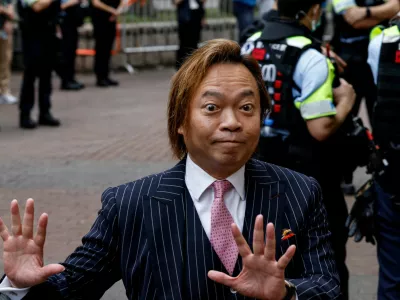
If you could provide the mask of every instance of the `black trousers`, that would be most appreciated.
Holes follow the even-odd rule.
[[[92,19],[94,31],[95,47],[96,55],[95,53],[94,70],[98,81],[99,80],[103,80],[109,78],[109,68],[111,56],[111,53],[116,34],[116,22],[110,22],[108,17],[103,17],[93,16]]]
[[[62,56],[62,80],[65,82],[70,82],[75,80],[75,68],[76,52],[78,45],[78,29],[74,23],[65,18],[61,24],[62,38],[61,46]]]
[[[365,98],[368,115],[370,122],[372,122],[373,109],[377,98],[377,93],[371,69],[367,62],[367,56],[368,42],[362,42],[356,45],[349,45],[341,44],[339,55],[347,62],[347,66],[342,77],[352,85],[356,93],[356,100],[352,112],[354,116],[358,115],[361,102],[363,98]],[[348,170],[344,170],[344,183],[352,183],[354,168]]]
[[[203,15],[202,11],[200,9],[196,10],[191,10],[190,15],[190,20],[186,22],[178,22],[178,30],[179,44],[179,48],[177,52],[176,63],[176,69],[179,69],[185,60],[187,56],[188,56],[197,48],[200,41],[202,24],[201,23]]]
[[[54,33],[47,34],[43,33],[39,36],[36,36],[29,32],[22,31],[22,44],[24,59],[24,69],[23,78],[20,95],[20,102],[19,106],[21,115],[28,116],[33,108],[35,100],[35,90],[34,86],[37,77],[39,80],[39,110],[40,114],[45,114],[49,112],[51,107],[51,101],[50,99],[52,91],[51,76],[53,68],[53,64],[55,59],[56,41]]]

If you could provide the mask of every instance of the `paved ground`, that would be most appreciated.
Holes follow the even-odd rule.
[[[121,87],[113,89],[99,89],[94,87],[94,78],[90,76],[81,76],[88,88],[80,92],[59,92],[57,79],[55,81],[53,113],[62,120],[63,126],[58,129],[40,128],[34,131],[20,131],[17,126],[17,106],[0,106],[0,201],[0,214],[9,225],[9,202],[15,198],[23,202],[29,197],[36,199],[36,213],[47,212],[50,217],[45,254],[46,263],[62,261],[80,242],[80,237],[88,231],[99,209],[101,192],[109,186],[120,184],[166,168],[174,164],[167,142],[165,113],[170,78],[173,72],[169,69],[154,71],[146,71],[132,76],[118,73],[115,77],[121,81]],[[348,247],[348,263],[351,274],[351,299],[375,299],[378,269],[375,254],[375,249],[364,243],[356,244],[350,241]],[[103,299],[126,299],[123,286],[119,282],[104,295]],[[13,91],[17,94],[21,77],[19,73],[13,76]],[[366,177],[361,169],[355,177],[358,187]],[[348,199],[350,205],[353,199]]]

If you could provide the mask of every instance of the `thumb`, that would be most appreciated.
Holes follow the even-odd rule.
[[[65,268],[63,265],[59,264],[51,264],[44,266],[42,269],[42,276],[46,279],[51,276],[62,272],[66,269]]]
[[[233,287],[234,283],[234,278],[229,276],[226,274],[221,272],[215,271],[209,271],[208,273],[208,277],[212,280],[219,283],[229,287]]]

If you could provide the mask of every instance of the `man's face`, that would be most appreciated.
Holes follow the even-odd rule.
[[[178,132],[184,136],[185,143],[189,153],[194,162],[208,172],[219,173],[234,172],[246,163],[254,152],[258,142],[260,131],[260,98],[256,82],[253,76],[242,64],[219,64],[213,66],[201,83],[190,102],[187,126],[180,127]]]

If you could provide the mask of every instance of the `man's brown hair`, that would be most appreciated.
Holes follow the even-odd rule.
[[[181,126],[185,126],[188,119],[190,102],[200,84],[207,74],[208,70],[214,65],[223,63],[228,64],[242,64],[250,71],[257,83],[260,96],[261,122],[270,108],[270,100],[263,81],[260,68],[256,60],[248,55],[241,55],[241,49],[238,43],[230,40],[220,39],[215,39],[208,42],[203,46],[195,51],[185,62],[173,77],[169,95],[168,112],[168,131],[170,144],[175,157],[181,159],[186,155],[187,151],[183,136],[177,132]]]

